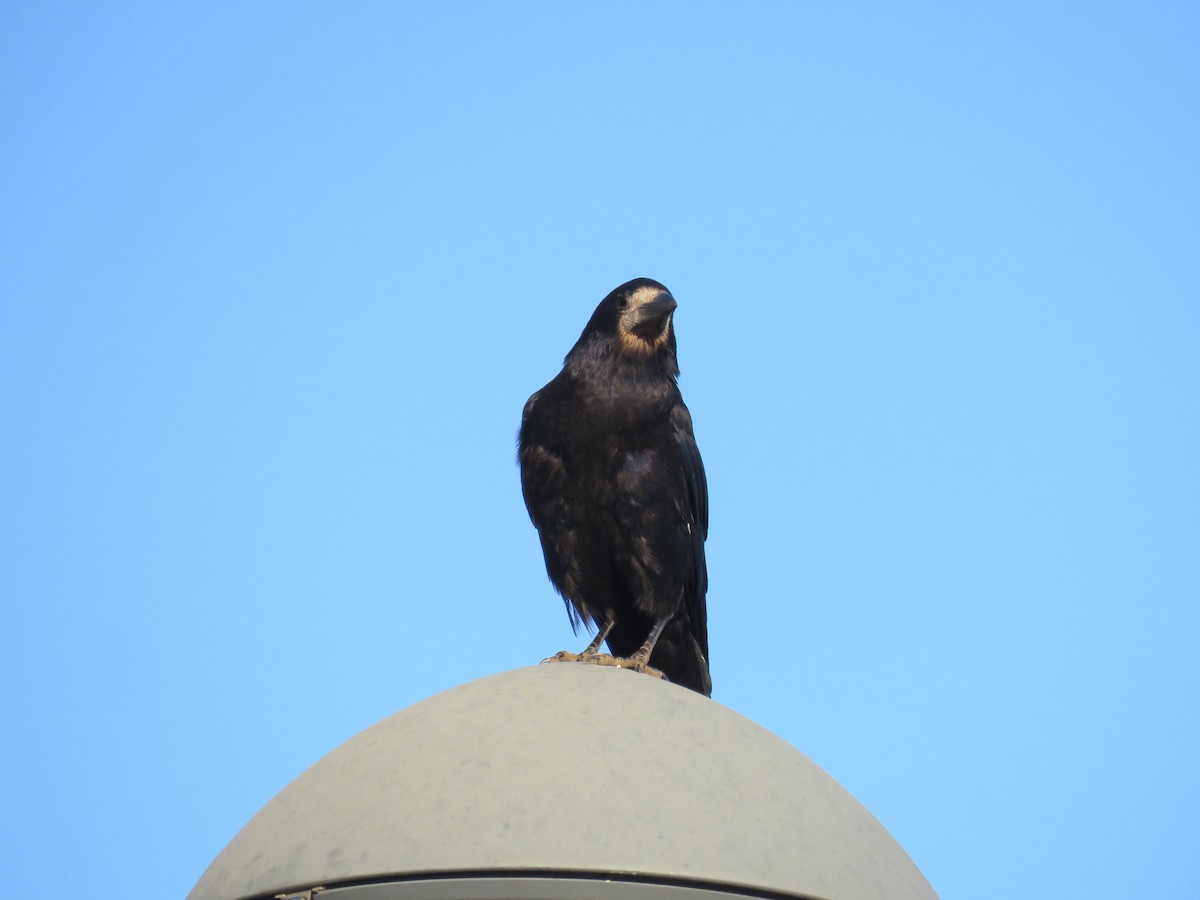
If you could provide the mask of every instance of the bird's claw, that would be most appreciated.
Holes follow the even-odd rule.
[[[564,650],[542,660],[541,664],[557,662],[576,662],[580,661],[584,658],[579,654],[569,651]]]
[[[574,653],[570,651],[561,651],[554,655],[542,660],[542,663],[561,662],[577,662],[588,664],[623,668],[642,673],[664,680],[668,680],[663,672],[650,666],[645,662],[635,657],[617,657],[607,653],[593,652]]]

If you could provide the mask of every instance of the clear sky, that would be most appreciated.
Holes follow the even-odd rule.
[[[708,471],[711,504],[709,621],[714,698],[783,736],[851,790],[899,840],[944,898],[1200,896],[1200,674],[1200,11],[1191,3],[820,4],[91,3],[6,3],[0,15],[0,635],[3,639],[0,870],[12,896],[179,897],[258,807],[313,761],[366,726],[433,693],[579,645],[550,586],[520,494],[513,444],[523,401],[553,376],[598,300],[629,277],[656,277],[676,294],[682,384]]]

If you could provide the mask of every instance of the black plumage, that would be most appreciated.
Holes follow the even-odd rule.
[[[565,601],[572,624],[597,627],[596,639],[581,655],[562,653],[563,658],[656,669],[673,682],[710,695],[706,610],[707,575],[704,550],[708,521],[706,478],[689,414],[677,385],[678,368],[672,314],[678,304],[667,289],[655,280],[640,278],[617,287],[599,305],[565,360],[562,372],[526,402],[519,437],[519,458],[524,499],[540,538],[549,577]],[[614,656],[596,653],[603,640]]]

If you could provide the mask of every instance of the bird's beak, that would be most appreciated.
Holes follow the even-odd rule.
[[[636,308],[637,319],[639,323],[654,321],[664,319],[676,309],[678,304],[672,295],[667,292],[661,292],[654,299],[640,305]]]

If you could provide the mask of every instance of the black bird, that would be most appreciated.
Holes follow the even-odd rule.
[[[597,627],[597,636],[582,654],[563,652],[553,658],[618,665],[666,676],[671,681],[710,696],[706,610],[707,577],[704,550],[708,521],[706,478],[689,414],[677,385],[678,368],[672,314],[678,304],[663,284],[641,277],[615,289],[601,301],[555,378],[530,398],[524,408],[518,443],[522,485],[526,506],[539,534],[549,577],[564,600],[572,626]],[[605,640],[613,656],[596,652]]]

